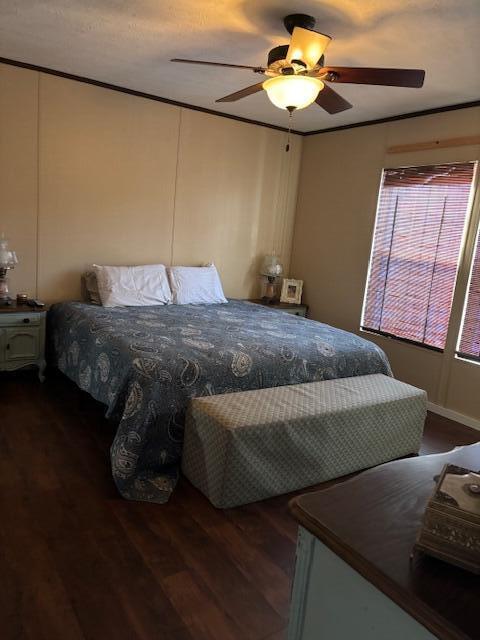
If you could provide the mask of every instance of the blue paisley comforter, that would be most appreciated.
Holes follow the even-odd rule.
[[[167,501],[176,483],[181,455],[185,412],[188,402],[192,397],[375,373],[392,374],[386,356],[375,344],[350,333],[316,322],[243,301],[229,301],[229,304],[115,308],[105,308],[78,302],[67,302],[54,305],[49,312],[49,336],[53,364],[97,400],[108,405],[107,416],[119,423],[111,449],[112,474],[119,491],[125,498],[163,503]]]

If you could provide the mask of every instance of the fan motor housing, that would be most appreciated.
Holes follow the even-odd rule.
[[[305,14],[290,14],[284,18],[284,25],[287,31],[292,34],[295,27],[299,27],[310,30],[314,29],[316,23],[316,19],[312,16]]]

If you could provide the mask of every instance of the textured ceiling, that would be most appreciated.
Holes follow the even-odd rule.
[[[174,2],[157,0],[0,0],[0,56],[86,77],[206,108],[282,126],[287,124],[287,114],[274,107],[263,92],[229,104],[215,104],[215,99],[259,81],[261,77],[246,70],[233,70],[181,65],[168,62],[171,57],[184,57],[255,65],[266,64],[267,51],[275,45],[287,43],[289,36],[282,24],[283,15],[295,12],[309,13],[317,18],[317,29],[334,36],[326,57],[329,64],[359,66],[411,67],[426,69],[426,81],[422,89],[336,85],[336,89],[355,107],[338,115],[329,115],[315,105],[294,115],[294,128],[301,131],[316,130],[480,99],[480,0],[297,0],[178,0]]]

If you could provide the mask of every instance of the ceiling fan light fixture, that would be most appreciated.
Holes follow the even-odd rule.
[[[268,79],[262,84],[271,102],[277,107],[281,109],[303,109],[313,103],[324,86],[322,81],[313,77],[297,75],[291,75],[287,76],[279,76]]]

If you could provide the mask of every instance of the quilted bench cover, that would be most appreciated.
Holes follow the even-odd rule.
[[[419,451],[426,414],[426,392],[382,374],[369,375],[196,398],[191,402],[187,416],[182,464],[183,474],[219,508],[228,508],[296,490]]]

